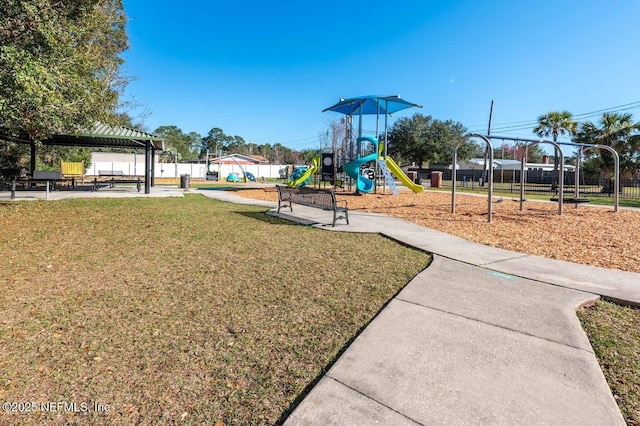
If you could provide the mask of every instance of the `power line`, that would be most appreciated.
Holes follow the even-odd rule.
[[[516,121],[492,124],[492,133],[502,133],[509,136],[521,137],[525,138],[530,137],[533,130],[539,123],[537,119],[535,120],[528,120]],[[577,122],[585,121],[590,118],[596,117],[606,112],[618,112],[636,109],[640,108],[640,101],[633,102],[612,107],[578,114],[572,116]],[[312,136],[286,141],[281,141],[273,142],[291,148],[301,148],[313,145],[320,142],[320,134]],[[469,131],[473,133],[479,132],[480,133],[484,132],[486,128],[486,124],[469,126]],[[363,129],[363,134],[375,134],[374,130]],[[526,130],[528,133],[521,132]],[[312,120],[304,120],[308,122]]]
[[[572,117],[577,118],[579,118],[583,116],[592,116],[593,114],[597,114],[601,113],[608,112],[611,110],[622,111],[630,109],[634,109],[640,107],[640,101],[635,101],[637,102],[634,102],[618,106],[590,112],[588,113],[577,114]],[[610,112],[614,112],[616,111],[612,111]]]
[[[640,101],[637,101],[604,109],[577,114],[571,116],[577,121],[581,121],[595,117],[605,112],[617,112],[630,110],[640,108]],[[492,131],[501,131],[503,132],[508,131],[527,130],[538,125],[538,120],[522,121],[508,122],[492,125]],[[483,131],[486,125],[476,125],[470,127],[470,132]]]

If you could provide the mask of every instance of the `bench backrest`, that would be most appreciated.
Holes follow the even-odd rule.
[[[124,175],[123,171],[99,170],[98,172],[99,176],[124,176]]]
[[[63,176],[68,177],[80,177],[84,176],[84,163],[80,162],[61,162],[61,171]]]
[[[322,191],[314,189],[302,187],[291,187],[278,185],[276,186],[282,200],[288,200],[290,199],[297,200],[312,204],[333,205],[335,204],[335,193],[332,191]]]

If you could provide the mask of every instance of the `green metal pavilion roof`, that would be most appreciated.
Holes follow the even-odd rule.
[[[103,123],[97,122],[91,131],[79,133],[74,135],[57,134],[41,142],[45,145],[91,147],[139,148],[145,148],[147,142],[150,142],[152,149],[163,150],[165,149],[163,138],[147,133],[121,126],[111,126]]]

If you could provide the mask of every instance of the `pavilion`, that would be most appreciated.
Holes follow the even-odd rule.
[[[110,148],[145,149],[145,194],[150,194],[150,189],[154,184],[154,164],[153,160],[156,150],[165,150],[164,139],[154,135],[136,130],[121,126],[111,126],[97,121],[91,131],[83,132],[76,134],[56,134],[39,142],[44,146],[69,146],[91,148],[99,147]],[[35,141],[27,138],[19,138],[0,132],[0,140],[27,144],[31,146],[30,161],[31,174],[36,169],[36,153],[37,145]]]

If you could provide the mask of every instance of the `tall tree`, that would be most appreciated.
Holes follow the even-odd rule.
[[[389,133],[389,153],[405,161],[414,162],[419,168],[428,163],[450,162],[453,148],[466,132],[466,128],[461,123],[450,120],[443,121],[417,113],[410,117],[396,120]],[[463,144],[458,151],[459,158],[463,159],[468,158],[477,153],[477,145],[470,141]]]
[[[619,155],[621,174],[632,175],[640,169],[640,123],[634,123],[631,113],[607,113],[603,114],[599,122],[599,126],[590,121],[582,123],[574,140],[579,143],[607,145],[615,149]],[[604,177],[610,177],[614,167],[613,155],[604,149],[600,153],[600,167]],[[596,153],[589,151],[588,156],[593,157]]]
[[[534,132],[540,137],[552,137],[553,142],[557,142],[559,136],[566,135],[573,136],[577,128],[577,122],[573,120],[573,117],[571,113],[567,111],[560,111],[558,112],[550,112],[538,117],[538,125],[534,128]]]
[[[236,136],[229,136],[227,141],[224,145],[224,150],[230,153],[237,153],[245,155],[249,155],[249,150],[247,145],[244,139],[240,136],[234,135]]]
[[[128,39],[125,31],[126,17],[121,0],[78,0],[66,2],[45,0],[4,0],[0,17],[0,118],[4,127],[14,134],[26,135],[33,139],[41,139],[57,132],[71,132],[91,127],[96,119],[114,124],[120,91],[128,81],[119,73],[123,60],[119,55],[128,48]]]
[[[190,148],[191,148],[192,139],[179,128],[174,125],[169,126],[161,126],[152,132],[156,135],[164,138],[167,146],[167,151],[172,154],[172,158],[175,160],[189,160],[195,157],[192,153]]]
[[[189,146],[189,150],[191,153],[190,159],[196,159],[198,155],[203,142],[203,137],[199,133],[191,131],[187,135]]]
[[[577,127],[577,122],[573,120],[573,117],[571,113],[567,111],[553,111],[538,117],[538,124],[533,131],[540,137],[552,137],[553,142],[557,142],[559,136],[566,135],[572,136],[575,134]],[[554,181],[551,185],[554,190],[557,184],[559,165],[559,157],[554,148],[554,168],[553,172],[554,176]]]
[[[321,150],[319,149],[303,149],[297,153],[300,161],[305,164],[311,164],[313,163],[313,159],[320,156],[321,154]]]
[[[231,137],[225,134],[223,130],[217,127],[213,127],[208,133],[202,140],[202,144],[200,149],[199,156],[203,156],[207,149],[213,154],[218,155],[220,151],[224,151],[227,145],[231,139]]]

